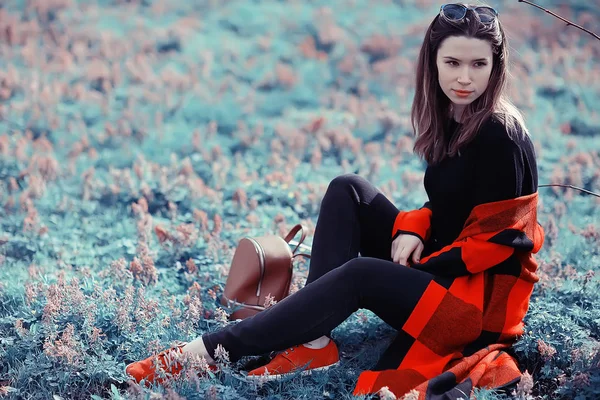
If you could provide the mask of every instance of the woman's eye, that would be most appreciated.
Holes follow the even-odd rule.
[[[482,67],[486,65],[486,63],[482,62],[478,62],[474,64],[478,67]],[[447,61],[446,63],[455,66],[453,65],[458,63],[456,61]]]

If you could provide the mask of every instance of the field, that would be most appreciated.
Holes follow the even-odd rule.
[[[361,309],[332,332],[343,358],[340,368],[310,377],[295,377],[280,383],[251,383],[239,371],[240,365],[223,364],[223,371],[211,377],[176,381],[169,387],[144,388],[128,383],[124,365],[164,350],[176,340],[188,341],[227,324],[227,312],[218,305],[235,247],[242,235],[284,234],[299,221],[309,227],[307,243],[311,243],[321,199],[330,181],[339,174],[356,173],[374,182],[401,210],[419,208],[427,198],[422,184],[425,165],[412,152],[414,139],[409,116],[414,87],[414,68],[421,40],[441,4],[430,0],[260,0],[5,0],[0,2],[0,397],[10,399],[349,399],[359,371],[372,367],[395,333],[373,313]],[[546,242],[537,256],[539,278],[525,322],[527,333],[513,346],[525,377],[511,399],[600,399],[600,198],[568,187],[540,187],[538,218],[546,233]],[[540,184],[563,184],[600,193],[600,41],[533,6],[515,0],[495,2],[510,42],[511,97],[524,114],[536,148]],[[543,6],[598,35],[600,0],[548,1]],[[302,289],[307,275],[308,259],[296,263],[292,292]],[[504,395],[482,389],[477,399],[505,399]]]

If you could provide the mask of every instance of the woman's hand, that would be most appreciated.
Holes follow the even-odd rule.
[[[401,234],[392,242],[391,257],[394,262],[407,266],[408,266],[408,260],[412,253],[412,262],[417,264],[420,260],[421,254],[424,248],[423,242],[416,236],[408,234]]]

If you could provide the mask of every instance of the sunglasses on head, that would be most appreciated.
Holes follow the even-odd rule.
[[[440,7],[440,15],[448,20],[456,22],[461,20],[465,17],[468,10],[472,10],[479,18],[482,23],[490,23],[494,21],[498,15],[498,13],[494,8],[487,6],[467,7],[461,4],[445,4]]]

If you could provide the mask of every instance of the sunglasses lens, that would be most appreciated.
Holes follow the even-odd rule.
[[[475,10],[480,18],[481,22],[486,23],[490,22],[494,20],[496,15],[495,11],[491,8],[489,7],[476,7]]]
[[[446,18],[450,19],[451,20],[459,20],[463,18],[465,16],[466,12],[466,8],[461,5],[453,4],[448,4],[443,7],[443,12]]]

